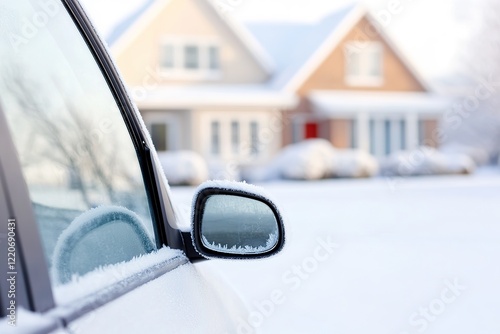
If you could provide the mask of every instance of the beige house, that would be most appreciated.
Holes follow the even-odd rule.
[[[140,109],[158,150],[193,150],[199,152],[210,162],[249,164],[267,162],[283,145],[309,138],[326,138],[339,148],[360,148],[380,157],[402,149],[410,149],[424,143],[434,146],[439,144],[435,139],[439,119],[448,106],[448,101],[433,95],[424,81],[366,11],[359,6],[350,6],[333,13],[317,24],[255,23],[244,26],[219,13],[209,0],[152,0],[118,27],[109,39],[112,51]]]
[[[272,125],[279,122],[280,110],[294,107],[297,103],[294,95],[272,88],[267,85],[273,74],[273,68],[267,54],[248,31],[219,13],[208,0],[158,0],[147,2],[143,8],[119,27],[109,39],[111,50],[151,133],[157,150],[193,150],[199,152],[210,162],[220,162],[240,164],[250,164],[268,161],[282,146],[281,128]],[[263,141],[262,134],[276,128]]]
[[[371,14],[359,6],[348,6],[326,17],[315,25],[272,23],[250,25],[251,30],[280,66],[272,80],[275,87],[298,96],[299,105],[286,113],[287,126],[283,134],[283,143],[287,144],[310,138],[325,138],[338,148],[355,148],[369,152],[378,157],[382,157],[397,151],[416,148],[420,145],[439,146],[438,122],[450,105],[450,101],[435,95],[406,58],[398,49]]]

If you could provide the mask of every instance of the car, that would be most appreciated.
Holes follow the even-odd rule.
[[[210,259],[248,260],[266,258],[281,251],[286,240],[283,219],[276,205],[262,189],[245,183],[214,181],[201,184],[193,201],[191,228],[182,228],[175,211],[169,187],[147,131],[103,43],[77,0],[0,0],[0,184],[0,332],[47,333],[66,331],[77,333],[125,333],[148,332],[197,333],[235,333],[249,327],[244,323],[246,308],[230,288],[198,263]]]

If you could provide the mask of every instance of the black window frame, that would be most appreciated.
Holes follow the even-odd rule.
[[[174,228],[176,220],[172,203],[165,190],[166,185],[162,183],[161,171],[154,160],[152,149],[149,145],[145,131],[136,113],[136,109],[128,94],[123,82],[103,42],[100,38],[86,14],[77,0],[61,0],[71,18],[80,32],[101,71],[118,106],[130,135],[138,156],[139,162],[147,192],[150,197],[150,210],[152,215],[158,247],[167,246],[171,248],[186,250],[180,231]]]

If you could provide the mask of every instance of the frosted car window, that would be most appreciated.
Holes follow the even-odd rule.
[[[101,226],[84,237],[94,243],[96,252],[114,252],[117,247],[122,247],[124,251],[92,258],[92,262],[84,263],[72,261],[67,269],[70,274],[83,274],[93,267],[123,261],[150,251],[155,242],[152,217],[137,155],[120,111],[98,66],[87,46],[61,2],[53,0],[0,0],[0,102],[6,115],[22,166],[24,176],[27,182],[48,263],[52,267],[54,259],[54,251],[61,242],[61,236],[87,212],[96,208],[124,208],[137,216],[136,228],[130,228],[127,221]],[[97,242],[99,233],[115,237],[113,250]],[[77,244],[72,251],[89,249],[89,245]],[[151,241],[141,243],[146,234]],[[57,286],[57,281],[52,276],[53,284]]]

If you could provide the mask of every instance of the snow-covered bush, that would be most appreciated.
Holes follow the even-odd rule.
[[[359,150],[336,150],[334,155],[331,173],[333,176],[343,178],[361,178],[372,177],[378,174],[379,170],[379,164],[375,157],[366,152]]]
[[[207,164],[203,158],[197,153],[190,151],[177,151],[173,152],[164,152],[157,154],[161,163],[167,179],[170,185],[190,185],[195,186],[200,184],[209,178],[209,172]]]
[[[474,159],[469,156],[465,154],[459,154],[443,153],[446,158],[446,167],[447,173],[452,174],[472,174],[476,169],[477,165],[474,160]]]
[[[490,163],[490,155],[486,149],[479,147],[469,146],[458,144],[448,144],[440,147],[440,151],[447,154],[451,154],[456,155],[454,154],[466,155],[470,157],[474,162],[477,166],[481,166],[486,165]]]
[[[464,154],[458,154],[444,153],[430,147],[422,147],[412,151],[404,151],[396,153],[389,157],[385,162],[383,168],[384,174],[389,175],[409,176],[430,175],[457,174],[469,174],[473,172],[476,166],[473,160],[468,156]]]
[[[237,164],[233,163],[213,162],[208,163],[209,177],[210,180],[220,180],[237,181],[241,181],[240,168]]]
[[[301,180],[316,180],[333,177],[357,178],[362,177],[371,177],[378,173],[378,163],[374,157],[367,153],[355,150],[337,150],[331,145],[329,141],[322,139],[312,139],[291,145],[283,149],[273,161],[268,166],[257,168],[252,168],[244,171],[244,178],[254,182],[278,179]]]
[[[252,182],[259,182],[279,179],[302,180],[316,180],[332,176],[331,172],[335,150],[327,140],[319,139],[311,139],[285,147],[267,166],[248,168],[242,171],[243,178]]]
[[[335,154],[335,150],[328,141],[321,139],[314,139],[301,142],[295,145],[291,145],[284,149],[278,158],[279,163],[282,167],[281,174],[285,179],[298,180],[316,180],[326,178],[331,176],[332,168]]]

